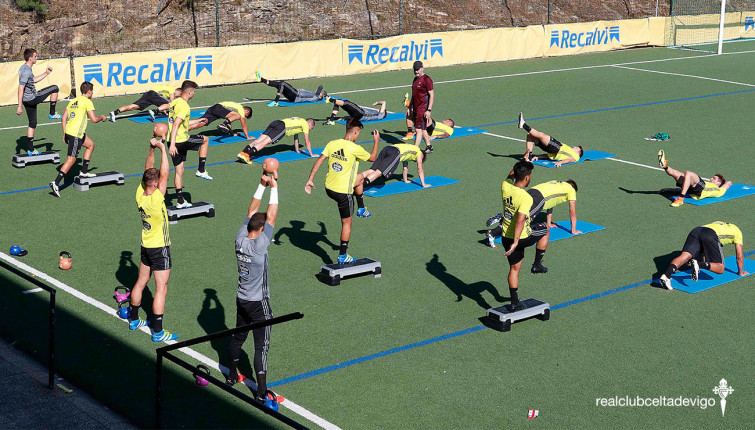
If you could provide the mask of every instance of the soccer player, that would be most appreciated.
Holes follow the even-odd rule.
[[[364,179],[363,186],[366,187],[372,182],[382,175],[385,179],[389,179],[393,174],[397,167],[399,162],[404,162],[403,173],[403,182],[409,183],[408,176],[408,161],[416,161],[418,173],[422,187],[430,187],[430,185],[425,183],[425,176],[423,166],[429,154],[419,149],[417,146],[409,144],[395,144],[384,147],[379,153],[375,161],[369,169],[361,173]],[[357,215],[369,217],[369,212],[365,215],[360,215],[358,211]]]
[[[689,262],[693,269],[692,281],[697,282],[700,268],[711,271],[717,274],[723,274],[725,269],[723,251],[723,245],[734,243],[739,276],[745,276],[750,274],[744,270],[743,236],[741,231],[735,224],[719,221],[711,223],[694,228],[688,235],[680,255],[672,260],[666,271],[660,278],[661,285],[668,290],[672,290],[671,277],[681,266]]]
[[[409,109],[407,111],[407,117],[411,119],[415,130],[415,145],[419,146],[423,139],[426,145],[426,152],[433,153],[433,147],[430,141],[429,134],[427,130],[427,126],[432,123],[431,114],[432,108],[434,101],[434,89],[432,79],[424,73],[424,67],[422,62],[418,60],[413,63],[413,69],[415,77],[412,86],[412,96]]]
[[[277,106],[281,96],[285,97],[290,103],[300,103],[315,102],[323,99],[328,93],[323,91],[322,85],[318,86],[316,92],[312,92],[304,89],[296,89],[286,81],[270,80],[261,77],[260,72],[256,70],[256,82],[261,82],[271,87],[276,88],[277,93],[275,99],[268,104],[268,106]]]
[[[18,102],[17,115],[21,115],[24,107],[28,117],[27,139],[27,155],[39,155],[39,152],[34,149],[33,143],[35,131],[37,124],[37,105],[43,102],[49,97],[50,102],[48,119],[61,119],[61,115],[56,113],[56,103],[58,98],[59,88],[55,84],[44,88],[39,91],[36,90],[35,84],[49,75],[53,69],[49,66],[44,73],[35,77],[32,68],[36,63],[38,59],[38,55],[36,49],[28,48],[24,50],[24,63],[19,70]]]
[[[307,151],[310,157],[314,157],[309,138],[309,132],[315,127],[315,123],[314,119],[310,118],[305,119],[297,117],[292,117],[271,122],[263,133],[255,140],[244,148],[237,156],[238,160],[248,164],[252,163],[251,158],[256,156],[259,151],[268,145],[277,143],[285,136],[294,136],[294,147],[296,152],[299,153],[299,134],[303,134]]]
[[[326,194],[337,203],[342,224],[339,253],[336,261],[340,264],[354,261],[353,257],[348,255],[347,251],[351,234],[352,218],[354,212],[352,195],[356,198],[359,209],[363,209],[360,216],[368,216],[364,207],[362,189],[363,177],[357,174],[359,161],[375,161],[378,152],[379,136],[378,130],[373,130],[374,145],[370,154],[356,143],[363,127],[362,123],[358,120],[350,119],[346,126],[347,131],[344,138],[331,141],[327,144],[319,158],[315,161],[305,187],[305,191],[310,194],[315,187],[313,181],[315,175],[323,162],[328,159],[328,170],[325,181]]]
[[[178,339],[178,335],[163,329],[163,321],[168,284],[172,263],[170,251],[170,240],[165,198],[169,174],[168,152],[161,139],[153,138],[150,142],[150,146],[141,183],[136,192],[136,202],[143,225],[141,237],[141,259],[137,281],[132,288],[130,298],[131,302],[128,320],[130,330],[136,330],[146,325],[151,325],[153,342],[161,342]],[[152,305],[152,320],[148,322],[139,317],[143,291],[153,274],[156,288]],[[154,168],[154,148],[159,148],[161,155],[159,169]]]
[[[433,120],[431,125],[427,129],[427,131],[430,135],[429,140],[444,139],[452,136],[454,132],[455,123],[451,118],[446,119],[439,123]]]
[[[64,133],[64,140],[68,146],[67,159],[61,167],[55,179],[50,184],[51,191],[56,197],[60,197],[60,183],[71,168],[75,162],[82,146],[86,148],[83,155],[83,162],[79,176],[86,177],[94,177],[95,175],[88,172],[89,165],[94,148],[94,142],[85,133],[89,119],[94,123],[102,122],[107,120],[106,116],[95,116],[94,106],[91,100],[93,93],[93,84],[85,80],[80,86],[81,94],[69,103],[62,116],[61,122]]]
[[[157,110],[147,110],[151,120],[154,121],[157,113],[166,112],[169,108],[171,103],[175,98],[180,96],[180,90],[170,85],[158,85],[143,94],[138,100],[131,104],[123,106],[109,113],[109,120],[116,123],[116,115],[121,113],[138,109],[143,110],[151,105],[157,106]]]
[[[560,167],[564,164],[579,161],[584,152],[583,146],[571,147],[560,142],[554,138],[546,134],[531,128],[524,119],[521,112],[518,119],[518,127],[527,131],[526,146],[526,151],[523,158],[528,161],[535,161],[539,157],[533,156],[532,152],[535,146],[545,151],[549,159],[555,161],[555,166]]]
[[[333,125],[335,124],[334,120],[341,107],[348,113],[350,117],[362,121],[377,121],[386,117],[386,101],[377,101],[372,104],[372,106],[376,106],[380,105],[380,109],[374,109],[360,106],[348,100],[342,99],[337,99],[328,96],[324,98],[326,102],[333,102],[334,106],[330,117],[325,123],[325,125]]]
[[[269,302],[270,297],[269,284],[268,249],[273,237],[273,232],[278,211],[278,193],[276,180],[271,176],[263,175],[251,202],[246,216],[236,236],[235,245],[239,276],[236,303],[236,327],[266,321],[273,317]],[[254,357],[253,362],[257,386],[256,400],[265,403],[267,388],[266,382],[267,364],[267,355],[270,343],[271,326],[253,329],[254,347]],[[229,385],[233,385],[241,379],[238,373],[238,363],[240,359],[242,347],[249,332],[235,333],[229,346],[230,366],[226,380]],[[271,187],[269,202],[266,213],[259,210],[264,192],[267,186]]]
[[[531,273],[547,273],[547,268],[541,264],[546,251],[549,239],[549,230],[544,223],[531,224],[530,213],[532,205],[532,197],[524,190],[530,184],[533,167],[532,162],[521,160],[514,165],[514,174],[513,183],[508,180],[503,181],[502,186],[503,218],[501,224],[503,231],[502,244],[506,250],[505,255],[510,266],[508,277],[509,290],[511,298],[511,309],[515,311],[521,309],[518,297],[519,275],[525,248],[536,244],[536,253]]]
[[[190,115],[190,107],[188,103],[194,96],[198,86],[194,81],[186,80],[182,83],[180,97],[175,98],[170,104],[169,113],[169,122],[170,126],[169,137],[169,150],[175,170],[174,183],[178,200],[176,208],[191,208],[191,204],[183,198],[183,182],[184,164],[188,150],[199,150],[199,165],[195,175],[200,178],[207,180],[214,180],[205,170],[209,144],[209,137],[200,135],[189,135]]]
[[[546,212],[546,225],[550,228],[559,227],[552,222],[552,216],[553,208],[568,201],[571,225],[571,234],[575,235],[583,233],[577,229],[576,194],[579,188],[574,180],[570,179],[566,181],[560,181],[556,180],[536,185],[527,190],[528,194],[532,197],[533,203],[530,212],[530,218],[533,222],[544,209]],[[502,234],[500,225],[487,233],[488,246],[495,247],[494,242],[494,238]],[[489,226],[503,219],[503,214],[499,213],[489,219],[486,223]]]
[[[206,126],[218,119],[225,119],[217,128],[221,132],[227,134],[231,134],[233,130],[231,124],[233,122],[239,120],[242,126],[242,130],[246,139],[251,139],[250,135],[249,137],[246,119],[252,118],[252,108],[243,106],[239,103],[226,101],[215,104],[207,109],[205,113],[198,119],[190,121],[189,130]]]
[[[680,195],[671,203],[671,207],[678,207],[684,204],[684,197],[688,192],[691,197],[696,200],[711,197],[722,197],[732,184],[732,181],[727,181],[722,174],[718,173],[711,177],[709,181],[705,181],[696,173],[689,171],[681,172],[669,167],[664,151],[660,150],[658,154],[658,161],[661,168],[670,176],[675,179],[677,186],[681,187]]]

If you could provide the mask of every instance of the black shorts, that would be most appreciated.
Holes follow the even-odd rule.
[[[530,219],[534,221],[536,217],[540,214],[544,206],[545,202],[544,198],[541,192],[532,188],[527,190],[527,193],[532,197],[533,201],[532,206],[530,210]]]
[[[342,107],[349,115],[351,117],[355,119],[360,120],[364,117],[365,113],[363,108],[348,100],[344,100],[344,103]]]
[[[64,134],[64,138],[65,142],[68,146],[67,156],[76,158],[77,157],[86,138],[86,133],[81,137],[75,137],[68,134]]]
[[[688,235],[682,250],[691,254],[693,258],[699,260],[702,256],[707,263],[723,263],[723,249],[717,234],[714,230],[706,227],[695,227]]]
[[[510,265],[514,265],[522,261],[524,257],[524,252],[526,248],[535,244],[543,237],[548,234],[548,226],[544,223],[537,223],[535,224],[531,224],[532,231],[531,235],[524,239],[520,239],[516,249],[507,258]],[[502,237],[502,245],[507,251],[513,243],[513,239]]]
[[[432,120],[432,123],[427,126],[426,129],[427,132],[430,137],[434,131],[435,127],[435,120]]]
[[[262,134],[271,137],[271,144],[274,144],[280,141],[285,135],[286,130],[285,123],[280,120],[278,120],[271,122]]]
[[[172,263],[169,245],[164,247],[150,248],[141,247],[141,261],[144,265],[149,267],[154,271],[159,271],[168,270],[172,267]]]
[[[354,205],[352,197],[352,194],[339,193],[326,188],[326,192],[327,196],[337,202],[339,212],[341,219],[352,218],[354,210]]]
[[[688,194],[700,195],[704,191],[705,187],[705,182],[701,179],[697,184],[692,184],[688,190]],[[683,187],[684,180],[684,176],[680,176],[676,183],[678,187]]]
[[[216,120],[227,118],[225,117],[233,111],[220,104],[216,104],[207,109],[200,119],[206,119],[208,124],[209,124]]]
[[[198,150],[200,146],[204,143],[204,137],[201,135],[190,135],[188,139],[184,142],[176,143],[177,152],[175,156],[172,156],[174,166],[178,166],[186,160],[188,150]]]
[[[536,146],[544,151],[549,154],[557,154],[560,150],[562,143],[552,137],[550,137],[550,141],[546,144],[541,143],[543,142],[538,141]]]
[[[136,101],[132,104],[136,104],[140,110],[144,110],[147,106],[153,105],[158,107],[165,104],[169,104],[171,102],[152,90],[150,90],[145,93]]]
[[[37,105],[43,102],[51,95],[55,93],[59,92],[59,88],[55,84],[44,88],[37,92],[37,96],[33,99],[28,101],[23,101],[22,104],[24,105],[27,115],[29,126],[31,128],[36,128],[37,124]]]
[[[386,179],[390,178],[397,168],[401,156],[399,149],[393,146],[385,146],[379,153],[375,161],[370,168],[373,170],[379,170]]]

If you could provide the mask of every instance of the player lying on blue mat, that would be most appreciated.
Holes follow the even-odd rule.
[[[571,235],[581,234],[582,232],[577,229],[576,194],[578,190],[578,186],[574,180],[570,179],[566,181],[551,181],[534,186],[528,189],[527,192],[532,198],[533,202],[530,211],[530,219],[535,220],[540,213],[544,210],[546,211],[546,223],[549,228],[554,228],[558,226],[552,222],[552,216],[553,208],[568,201],[571,225]],[[494,238],[502,235],[502,226],[498,226],[486,233],[488,247],[495,247]],[[501,223],[504,215],[500,213],[488,219],[485,225],[490,226],[496,223]]]
[[[692,198],[697,200],[709,197],[722,197],[732,184],[732,181],[726,181],[724,177],[719,173],[715,174],[709,181],[704,181],[700,176],[693,172],[689,171],[682,172],[669,167],[664,151],[660,150],[658,153],[658,162],[660,167],[670,176],[675,179],[677,186],[681,187],[681,191],[679,197],[671,203],[671,207],[678,207],[684,204],[684,196],[688,193]]]
[[[323,99],[328,94],[322,90],[322,86],[318,87],[316,92],[312,92],[304,89],[296,89],[286,81],[270,80],[261,77],[260,72],[256,70],[256,74],[255,78],[256,82],[261,82],[268,86],[275,88],[277,92],[275,99],[267,105],[269,106],[277,106],[281,96],[282,96],[292,103],[304,103],[315,102]]]
[[[241,124],[243,134],[247,139],[251,139],[248,133],[248,129],[246,119],[250,119],[253,113],[251,107],[243,107],[240,103],[228,101],[224,101],[216,104],[208,108],[202,116],[198,119],[190,120],[189,127],[190,130],[206,126],[219,119],[225,120],[217,126],[218,130],[225,134],[233,134],[232,122],[239,120]]]
[[[294,148],[297,153],[299,152],[299,134],[303,134],[307,151],[311,158],[315,156],[312,150],[311,143],[309,139],[309,132],[315,127],[315,123],[314,119],[310,118],[305,119],[297,117],[292,117],[271,122],[263,133],[254,141],[246,146],[237,156],[238,160],[247,164],[252,164],[251,158],[258,156],[258,152],[268,145],[277,143],[285,136],[294,136]]]
[[[523,157],[527,161],[539,159],[537,156],[533,156],[532,152],[535,146],[545,151],[548,158],[556,162],[555,167],[561,167],[561,165],[578,161],[585,151],[582,146],[571,147],[560,142],[554,138],[529,126],[524,119],[521,112],[518,119],[518,128],[524,129],[528,133],[526,139],[526,151]]]
[[[400,162],[404,162],[402,178],[403,182],[409,183],[408,176],[408,161],[415,161],[417,165],[418,174],[422,187],[428,188],[430,185],[425,183],[425,175],[423,165],[427,160],[428,152],[420,150],[419,147],[411,144],[393,144],[385,147],[381,150],[371,167],[360,174],[364,179],[363,186],[368,188],[372,182],[382,176],[387,180],[392,176]],[[374,132],[380,137],[378,131]]]
[[[356,119],[363,122],[372,121],[378,121],[386,117],[387,114],[386,109],[386,101],[377,101],[372,104],[372,106],[376,106],[380,105],[380,109],[374,109],[360,106],[348,100],[344,99],[331,98],[330,96],[326,96],[325,99],[326,103],[330,102],[334,105],[329,118],[323,125],[334,125],[336,116],[341,108],[352,118]]]
[[[744,270],[743,238],[741,230],[734,224],[718,221],[713,223],[694,228],[688,235],[680,255],[672,260],[666,271],[660,278],[661,285],[668,290],[672,290],[671,277],[682,265],[689,263],[692,268],[692,280],[697,282],[700,268],[719,274],[723,274],[725,269],[723,251],[723,246],[734,242],[739,276],[745,276],[750,274]]]

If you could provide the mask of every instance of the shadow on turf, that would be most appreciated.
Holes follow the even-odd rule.
[[[490,152],[486,153],[492,157],[510,158],[515,160],[518,161],[522,160],[522,156],[521,155],[509,154],[497,154]]]
[[[440,262],[437,254],[434,254],[432,259],[425,264],[428,272],[439,280],[457,297],[456,302],[460,302],[464,296],[474,301],[481,307],[486,310],[492,307],[485,299],[482,295],[483,292],[489,292],[498,303],[510,300],[510,298],[502,297],[494,285],[486,281],[479,281],[474,283],[468,284],[448,272],[444,264]]]
[[[328,239],[327,234],[327,230],[323,222],[317,222],[320,227],[320,232],[303,230],[306,224],[302,221],[290,220],[291,227],[284,227],[279,229],[274,236],[274,241],[276,245],[280,245],[284,242],[280,241],[281,236],[286,236],[292,245],[309,252],[313,254],[322,260],[324,264],[332,264],[333,261],[327,251],[320,246],[318,242],[322,242],[330,247],[332,251],[338,251],[339,247]]]
[[[16,141],[15,154],[26,154],[27,150],[26,142],[27,140],[27,136],[20,136]],[[34,144],[40,142],[46,140],[46,138],[35,138],[33,144],[34,149],[39,149],[44,147],[43,151],[48,151],[52,150],[53,142],[48,142],[40,144]]]
[[[621,187],[617,187],[622,191],[628,194],[640,194],[651,195],[655,194],[657,195],[661,195],[665,197],[674,196],[678,196],[681,192],[681,188],[665,188],[658,190],[632,190]]]
[[[650,278],[654,281],[650,284],[653,287],[664,289],[664,287],[657,281],[660,277],[665,272],[672,260],[681,254],[681,251],[677,250],[661,256],[654,257],[654,263],[656,267],[656,272]]]
[[[143,332],[130,332],[124,322],[117,322],[119,331],[117,335],[100,328],[70,311],[71,307],[84,306],[83,311],[101,320],[104,315],[98,310],[59,291],[56,311],[56,345],[55,354],[57,375],[63,377],[139,427],[151,429],[154,425],[155,352],[146,353],[131,346],[131,342],[143,343],[150,352],[157,346]],[[163,414],[165,422],[169,428],[255,428],[286,427],[244,406],[234,406],[234,401],[210,387],[200,388],[186,371],[166,361],[163,370]],[[21,292],[36,287],[0,269],[0,334],[31,357],[44,364],[47,360],[48,294],[25,294]],[[105,317],[109,321],[116,322],[112,317]],[[191,363],[194,359],[181,357]],[[121,338],[128,338],[129,342],[122,342]]]
[[[137,281],[139,269],[139,264],[133,260],[133,252],[124,249],[121,253],[118,269],[117,268],[115,275],[116,279],[121,286],[124,286],[130,289]],[[143,291],[142,296],[141,309],[146,313],[148,318],[152,316],[151,310],[152,308],[153,296],[148,284]]]

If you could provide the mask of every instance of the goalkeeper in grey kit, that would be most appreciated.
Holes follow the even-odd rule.
[[[236,304],[237,312],[236,327],[269,320],[273,317],[269,302],[268,248],[273,238],[273,232],[278,210],[278,193],[276,180],[271,176],[263,175],[249,207],[247,215],[236,236],[235,245],[239,274]],[[258,389],[255,398],[263,403],[267,397],[266,375],[267,371],[267,355],[269,347],[271,326],[252,330],[254,341],[254,356],[253,363]],[[245,379],[238,371],[237,367],[241,354],[241,349],[248,335],[248,332],[234,334],[229,349],[230,362],[227,384],[232,385]],[[271,189],[267,212],[259,212],[263,195],[268,185]]]

